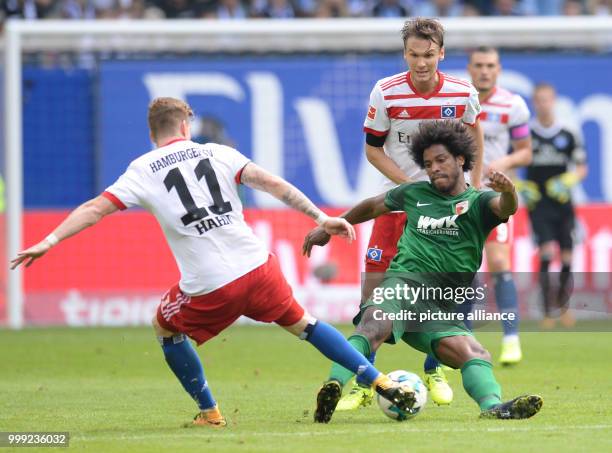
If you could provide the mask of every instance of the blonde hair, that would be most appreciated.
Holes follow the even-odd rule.
[[[190,106],[185,102],[179,99],[168,97],[160,97],[153,100],[149,105],[147,118],[152,137],[155,139],[161,136],[177,134],[182,121],[189,121],[193,116],[193,112]]]

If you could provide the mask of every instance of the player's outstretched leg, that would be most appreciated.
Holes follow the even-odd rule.
[[[363,354],[359,352],[344,338],[340,332],[327,323],[314,319],[306,314],[299,323],[289,326],[284,326],[287,330],[312,344],[324,355],[331,360],[339,364],[350,372],[359,376],[378,393],[391,401],[403,410],[410,410],[416,401],[414,392],[410,387],[396,383],[380,372],[370,363]],[[322,387],[317,397],[317,406],[314,417],[314,422],[329,423],[341,395],[342,388],[339,381],[330,378]],[[282,326],[282,322],[277,321]]]
[[[221,414],[206,381],[202,364],[196,350],[184,334],[175,334],[160,327],[155,317],[153,323],[167,363],[170,368],[181,383],[186,392],[197,402],[200,411],[193,420],[194,425],[202,426],[221,427],[226,426],[226,420]]]
[[[482,417],[488,418],[509,419],[528,418],[536,414],[542,408],[542,398],[536,395],[524,396],[519,397],[505,403],[501,402],[501,388],[494,377],[489,353],[471,336],[467,335],[444,337],[437,343],[436,354],[446,364],[461,369],[463,384],[468,395],[479,405]]]

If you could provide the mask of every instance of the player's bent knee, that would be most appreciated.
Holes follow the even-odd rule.
[[[436,354],[444,364],[451,366],[455,368],[459,368],[468,361],[474,359],[479,359],[491,362],[491,355],[487,350],[471,336],[458,335],[449,337],[442,338],[438,343],[436,349]]]
[[[468,340],[466,345],[467,347],[467,353],[466,360],[477,359],[485,360],[491,362],[491,356],[488,350],[483,347],[475,338],[471,337],[464,337]]]

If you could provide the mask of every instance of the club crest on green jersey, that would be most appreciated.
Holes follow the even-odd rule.
[[[461,215],[467,212],[469,208],[469,200],[465,200],[461,202],[460,202],[455,205],[455,214],[460,215]]]

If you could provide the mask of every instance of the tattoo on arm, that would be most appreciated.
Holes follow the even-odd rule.
[[[302,212],[315,220],[319,215],[320,211],[299,189],[288,183],[286,189],[280,200],[289,206],[297,210]]]
[[[260,190],[269,193],[276,198],[292,208],[297,210],[305,214],[314,219],[317,219],[321,212],[301,191],[291,184],[283,179],[264,170],[253,163],[248,163],[243,172],[241,179],[242,183],[254,189]]]

